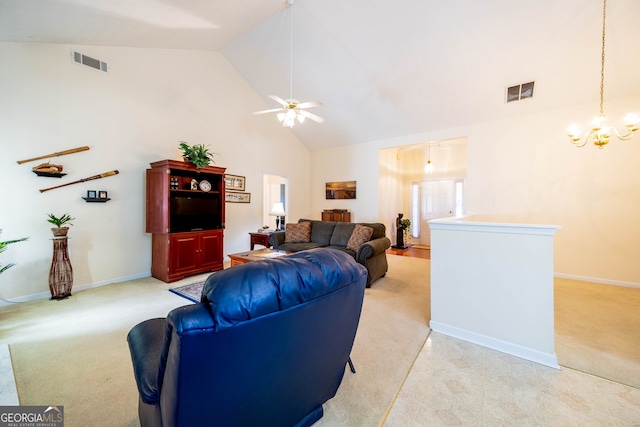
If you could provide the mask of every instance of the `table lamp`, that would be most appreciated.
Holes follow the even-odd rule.
[[[276,216],[276,231],[280,231],[284,230],[284,225],[286,213],[285,214],[283,203],[279,202],[278,203],[274,203],[274,204],[270,213],[271,216]],[[282,225],[282,228],[279,227]]]

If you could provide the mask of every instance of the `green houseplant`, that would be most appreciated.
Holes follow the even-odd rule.
[[[4,252],[7,248],[8,245],[11,244],[27,240],[28,238],[29,237],[24,237],[24,238],[13,240],[4,241],[0,241],[0,253]],[[3,267],[0,263],[0,273],[2,273],[16,264],[10,263],[4,266]],[[2,231],[0,228],[0,235]]]
[[[207,166],[211,163],[215,164],[215,161],[213,159],[213,155],[219,153],[214,153],[210,152],[206,146],[202,144],[196,144],[191,146],[181,140],[179,146],[182,150],[183,154],[183,159],[193,164],[198,168],[201,168]]]
[[[55,237],[61,237],[66,236],[69,228],[67,227],[74,225],[69,221],[76,220],[73,218],[67,213],[66,213],[59,217],[52,214],[48,214],[48,218],[50,218],[46,220],[57,227],[51,229]]]
[[[411,223],[410,219],[401,219],[400,222],[401,227],[403,228],[403,232],[405,244],[408,242],[411,236]]]

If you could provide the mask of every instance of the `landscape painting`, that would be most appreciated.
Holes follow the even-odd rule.
[[[346,181],[342,182],[326,182],[326,199],[356,199],[356,181]]]

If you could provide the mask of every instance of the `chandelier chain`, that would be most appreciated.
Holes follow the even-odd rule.
[[[604,117],[604,110],[603,106],[604,102],[604,78],[605,56],[605,43],[606,23],[605,25],[606,19],[606,0],[604,0],[603,10],[602,31],[602,40],[601,63],[601,71],[600,94],[600,117]]]

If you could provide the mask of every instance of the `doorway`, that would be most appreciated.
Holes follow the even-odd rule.
[[[268,225],[269,229],[275,230],[277,228],[276,219],[280,218],[282,227],[286,219],[286,213],[288,209],[288,178],[283,176],[266,174],[263,177],[263,208],[262,210],[263,224]],[[272,212],[276,203],[281,203],[285,213],[285,216],[275,216]]]
[[[456,216],[461,216],[463,212],[463,194],[464,184],[463,180],[449,179],[442,179],[440,180],[428,180],[412,183],[411,194],[412,230],[412,237],[417,244],[423,246],[430,246],[430,229],[428,221],[434,219]]]

